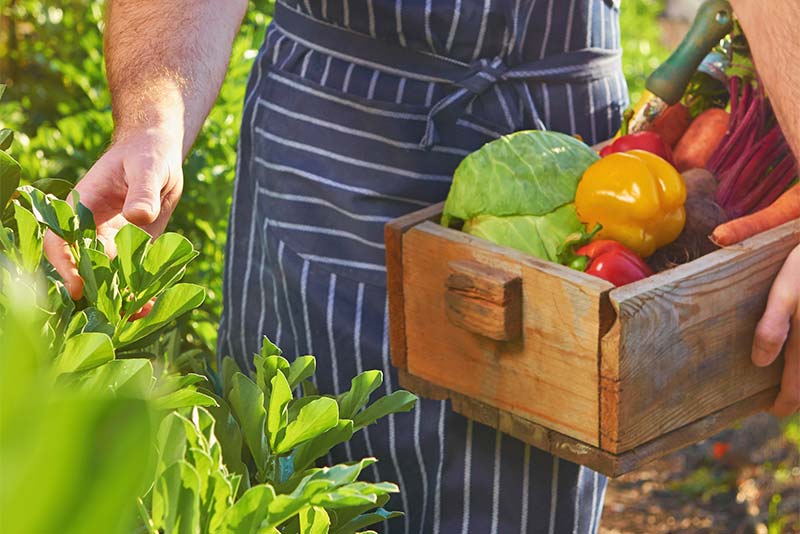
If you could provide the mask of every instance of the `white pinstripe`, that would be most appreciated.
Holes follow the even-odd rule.
[[[395,101],[398,104],[402,103],[405,88],[407,79],[405,78],[400,78],[398,84],[397,95]]]
[[[432,0],[426,0],[425,7],[424,16],[424,20],[426,39],[432,53],[436,53],[436,49],[434,43],[432,35],[430,19],[431,13],[432,4]]]
[[[597,492],[598,488],[598,473],[594,472],[593,476],[592,505],[592,513],[590,516],[589,534],[594,532],[596,528],[595,513],[596,508],[597,510],[597,500],[598,496]]]
[[[491,7],[491,0],[484,0],[483,12],[482,14],[480,27],[472,57],[473,61],[478,59],[480,56],[486,31],[489,11]]]
[[[612,106],[609,104],[606,109],[607,109],[607,125],[609,136],[613,134],[613,113]],[[604,78],[603,81],[606,96],[606,100],[610,103],[611,95],[611,91],[609,82],[607,78]]]
[[[588,0],[587,10],[588,12],[587,20],[586,39],[586,48],[592,47],[593,43],[592,40],[592,36],[594,17],[594,9],[593,0]]]
[[[312,50],[308,50],[304,57],[301,68],[300,75],[301,77],[305,78],[307,74],[307,71],[311,56],[314,52]]]
[[[509,56],[513,53],[518,45],[518,39],[519,19],[521,0],[515,0],[515,5],[514,14],[512,22],[512,33],[507,54]]]
[[[349,29],[350,27],[350,13],[349,0],[343,0],[343,15],[344,19],[343,22],[345,27]]]
[[[425,106],[429,108],[432,104],[434,85],[431,81],[428,85],[426,95],[425,102]]]
[[[259,194],[263,194],[270,197],[295,202],[304,203],[327,207],[335,211],[352,219],[368,222],[372,222],[385,223],[392,219],[390,217],[373,215],[367,215],[357,214],[344,209],[326,200],[321,198],[299,195],[278,193],[263,187],[258,187]]]
[[[462,528],[461,530],[462,534],[469,534],[470,499],[471,479],[472,445],[473,425],[473,420],[468,419],[466,429],[466,439],[464,456],[465,460],[463,486]]]
[[[552,476],[550,494],[551,498],[549,514],[549,521],[548,534],[555,534],[558,491],[559,460],[558,457],[553,457]]]
[[[420,529],[424,528],[428,502],[428,484],[427,473],[421,447],[420,435],[419,431],[422,408],[422,404],[418,403],[415,407],[414,412],[414,425],[413,436],[415,452],[421,476],[423,494],[421,519],[420,520]]]
[[[565,32],[565,38],[564,51],[566,52],[570,51],[571,47],[572,30],[573,26],[575,7],[575,0],[570,0],[570,6],[568,16],[567,26]]]
[[[581,482],[585,468],[581,466],[578,472],[578,478],[576,484],[576,493],[574,509],[574,522],[572,534],[580,534],[582,531],[579,530],[580,523],[581,487]]]
[[[404,511],[408,509],[408,500],[403,476],[399,464],[397,456],[395,437],[395,414],[391,414],[387,416],[389,431],[389,451],[397,476],[397,480],[400,490],[401,499]],[[389,348],[388,344],[389,324],[389,317],[388,298],[385,299],[381,357],[382,355],[385,391],[387,395],[391,394],[394,390],[391,378],[391,372],[389,360]],[[409,524],[408,515],[404,516],[405,534],[409,534]]]
[[[439,443],[439,463],[437,468],[436,483],[436,488],[434,500],[434,519],[433,534],[439,534],[441,525],[442,470],[443,472],[445,439],[444,429],[445,423],[444,424],[446,405],[446,401],[440,401],[440,410],[438,427]]]
[[[285,222],[284,221],[270,220],[269,225],[280,228],[294,230],[302,232],[311,233],[334,236],[352,240],[370,247],[381,250],[385,250],[385,245],[381,242],[376,242],[368,240],[356,234],[341,230],[331,228]]]
[[[402,17],[402,0],[395,0],[395,7],[396,29],[398,37],[399,44],[404,47],[407,45],[405,36],[403,32]]]
[[[375,70],[372,75],[369,86],[367,96],[368,99],[373,99],[376,88],[377,82],[379,75],[379,71]]]
[[[264,322],[266,315],[266,295],[264,283],[264,267],[266,264],[266,244],[264,244],[260,261],[259,272],[259,285],[261,297],[260,302],[260,313],[258,327],[258,335],[261,336],[265,335],[264,328]],[[262,235],[266,234],[268,221],[266,218],[262,225]],[[251,360],[247,359],[248,369],[250,366]]]
[[[314,96],[364,112],[396,119],[409,120],[414,120],[423,122],[427,120],[427,115],[420,113],[409,113],[389,111],[375,106],[370,106],[342,98],[337,97],[297,83],[291,80],[271,72],[267,74],[267,79],[271,79],[297,90]]]
[[[281,69],[285,68],[285,67],[288,63],[288,62],[294,55],[296,51],[298,42],[294,42],[290,51],[284,59],[279,67]]]
[[[310,355],[314,353],[308,307],[307,294],[307,289],[309,269],[310,262],[304,258],[301,274],[301,283],[300,287],[302,308],[303,308],[303,316],[305,328],[306,340],[306,353]],[[315,373],[312,377],[312,382],[317,389],[318,387],[318,383],[316,375]]]
[[[355,66],[355,63],[350,63],[346,71],[344,78],[343,85],[341,90],[346,93],[348,91],[351,78],[353,70]]]
[[[336,293],[337,275],[334,273],[330,273],[327,304],[326,311],[326,324],[329,346],[329,352],[331,363],[331,372],[334,395],[338,396],[340,392],[337,352],[334,334],[333,319]],[[345,454],[348,462],[352,462],[353,458],[350,441],[345,441]]]
[[[317,255],[300,253],[301,258],[314,262],[356,268],[381,272],[385,272],[386,270],[384,265],[375,264],[330,257]]]
[[[573,135],[577,133],[576,119],[575,116],[574,104],[573,93],[571,84],[566,84],[566,90],[568,102],[568,112],[570,123],[570,133]]]
[[[521,534],[527,534],[528,527],[529,499],[531,466],[531,449],[530,445],[526,444],[524,446],[524,456],[522,472],[523,472],[522,492],[521,515],[521,528],[520,530]]]
[[[328,56],[326,60],[325,65],[322,76],[320,82],[321,85],[324,86],[326,85],[329,74],[332,57]]]
[[[392,166],[375,163],[346,156],[339,153],[319,148],[312,145],[289,140],[271,133],[259,127],[256,127],[256,133],[263,137],[280,145],[325,157],[334,160],[350,164],[355,166],[397,175],[417,180],[447,183],[451,183],[451,177],[446,175],[424,174]]]
[[[246,320],[247,302],[249,294],[248,288],[253,262],[253,253],[255,245],[258,242],[255,238],[257,206],[258,195],[255,195],[251,219],[248,241],[248,250],[245,270],[243,283],[242,298],[242,304],[240,318],[240,343],[242,354],[247,354],[246,333]]]
[[[324,20],[328,18],[327,9],[327,0],[322,0],[321,9],[321,16]]]
[[[496,95],[500,104],[502,110],[510,131],[512,131],[516,128],[507,102],[498,85],[494,85],[493,88]]]
[[[552,23],[553,12],[553,8],[554,0],[549,0],[548,5],[548,9],[546,19],[545,30],[543,38],[542,45],[540,52],[540,58],[542,59],[546,57],[547,47],[547,43],[550,35]]]
[[[600,21],[601,19],[600,28],[600,40],[599,47],[606,47],[607,43],[606,42],[606,19],[605,17],[606,9],[601,0],[600,7]]]
[[[297,332],[294,320],[294,315],[290,304],[288,287],[284,265],[283,258],[285,246],[284,242],[280,241],[278,252],[278,264],[284,291],[284,297],[291,330],[293,335],[294,345],[294,356],[299,356],[300,354]],[[272,224],[273,221],[268,219],[268,224]]]
[[[447,40],[446,47],[446,51],[448,54],[451,53],[459,21],[461,10],[461,0],[455,0],[455,3],[453,11],[453,18],[451,22],[451,25]]]
[[[369,32],[374,39],[376,36],[375,21],[373,0],[367,0],[367,4],[369,24]]]
[[[256,163],[266,168],[295,175],[308,180],[354,193],[358,193],[376,198],[383,198],[420,206],[428,206],[431,204],[414,198],[408,198],[391,195],[385,195],[364,187],[356,187],[330,180],[321,176],[285,165],[280,165],[266,161],[256,156],[254,159]]]
[[[519,39],[518,54],[518,58],[522,59],[522,55],[524,50],[524,44],[526,40],[528,30],[530,26],[530,20],[536,4],[536,0],[531,0],[523,27],[521,38]]]
[[[542,92],[542,97],[544,105],[544,121],[548,130],[551,126],[551,113],[550,98],[548,84],[542,82],[539,86]]]
[[[356,373],[360,374],[364,372],[361,350],[361,335],[365,284],[360,282],[357,289],[356,304],[354,322],[354,352],[356,368]],[[370,457],[375,457],[369,436],[369,431],[368,427],[364,427],[361,431],[364,436],[367,453]],[[371,467],[375,481],[381,480],[376,464],[372,464]]]
[[[274,45],[272,60],[273,65],[277,63],[277,59],[279,55],[282,42],[285,38],[285,35],[281,35],[276,41]]]
[[[499,517],[500,485],[500,477],[502,461],[502,455],[501,451],[502,443],[502,433],[497,430],[495,439],[494,462],[493,485],[492,484],[493,492],[491,520],[491,534],[497,534],[498,530]]]
[[[309,0],[304,0],[304,3],[306,8],[306,12],[308,15],[312,15],[313,13]]]

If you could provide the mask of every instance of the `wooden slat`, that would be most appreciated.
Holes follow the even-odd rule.
[[[743,418],[768,408],[777,394],[778,388],[771,388],[737,402],[688,425],[672,431],[622,454],[614,454],[557,432],[536,423],[427,382],[404,371],[399,371],[400,386],[424,397],[439,400],[450,399],[454,411],[478,422],[497,429],[515,438],[566,460],[580,464],[611,477],[618,477],[677,450],[706,439],[731,426]]]
[[[734,404],[778,384],[782,369],[782,359],[767,368],[758,368],[749,361],[754,330],[764,308],[770,285],[791,249],[800,242],[800,220],[755,237],[737,246],[720,250],[689,263],[610,292],[610,299],[617,312],[617,322],[602,341],[601,388],[601,447],[612,452],[621,453]]]
[[[613,287],[605,281],[488,242],[432,223],[423,223],[403,235],[403,291],[408,371],[414,375],[488,405],[545,425],[558,432],[590,444],[599,444],[598,340],[601,332],[601,298]],[[448,263],[466,259],[519,276],[523,285],[523,339],[513,342],[498,342],[460,329],[448,321],[445,298]]]
[[[438,219],[441,214],[444,203],[442,202],[393,220],[386,224],[384,230],[384,237],[386,248],[387,290],[390,319],[389,337],[390,341],[390,353],[392,364],[399,369],[404,369],[406,365],[406,358],[405,327],[403,299],[402,236],[406,231],[424,221]]]

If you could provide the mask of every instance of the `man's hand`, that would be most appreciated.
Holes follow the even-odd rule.
[[[780,393],[772,409],[772,413],[782,418],[800,410],[800,245],[790,255],[772,286],[766,310],[758,325],[753,347],[752,360],[758,366],[771,365],[785,346],[785,361]]]
[[[94,213],[98,236],[111,256],[115,255],[114,237],[120,228],[129,222],[140,226],[154,236],[162,233],[181,195],[183,189],[181,138],[175,139],[174,131],[170,132],[165,129],[148,128],[118,138],[109,149],[94,165],[76,187],[82,203]],[[83,284],[66,243],[49,230],[44,239],[44,251],[50,261],[62,277],[69,292],[73,299],[82,298]]]

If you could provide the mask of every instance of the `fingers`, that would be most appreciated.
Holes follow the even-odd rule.
[[[152,159],[141,157],[143,158],[131,158],[125,162],[125,172],[128,189],[123,208],[123,216],[132,223],[140,226],[149,225],[157,219],[161,210],[161,192],[162,186],[166,181],[166,177],[162,175],[163,171],[159,167]]]
[[[786,346],[785,360],[780,392],[772,409],[772,413],[779,417],[786,417],[791,415],[800,409],[800,317],[796,317]]]
[[[789,334],[792,317],[797,313],[799,297],[797,279],[800,275],[800,247],[790,255],[778,276],[775,280],[771,289],[766,309],[756,329],[751,358],[754,364],[760,366],[770,365],[778,357]]]
[[[45,255],[64,281],[65,286],[73,300],[79,300],[83,295],[83,282],[79,275],[78,270],[68,246],[67,243],[52,232],[48,230],[45,235],[43,245]]]

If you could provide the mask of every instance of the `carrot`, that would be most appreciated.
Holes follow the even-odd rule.
[[[692,121],[689,110],[682,102],[669,107],[661,113],[655,121],[650,129],[654,131],[660,135],[666,144],[673,148],[682,137]]]
[[[732,220],[716,227],[712,235],[712,240],[720,246],[731,246],[759,233],[769,230],[795,219],[800,219],[800,184],[796,184],[781,195],[776,201],[767,207],[752,214]]]
[[[694,168],[704,168],[727,132],[730,121],[730,114],[721,108],[711,108],[698,115],[690,125],[677,144],[674,151],[674,160],[677,170],[681,172]]]

